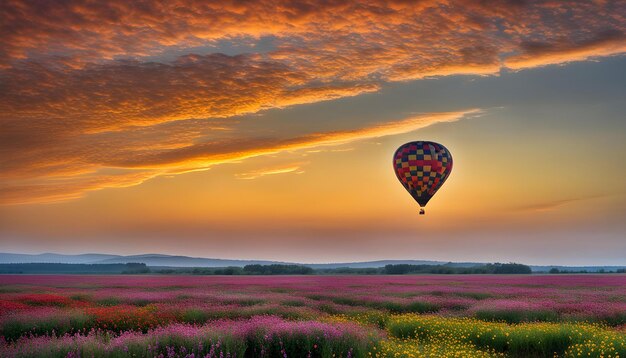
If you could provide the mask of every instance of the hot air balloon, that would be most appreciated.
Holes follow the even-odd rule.
[[[439,189],[443,184],[451,173],[453,161],[450,152],[442,145],[437,143],[426,141],[413,141],[405,144],[399,147],[394,154],[393,161],[394,170],[398,179],[404,187],[411,195],[420,206],[420,216],[425,213],[424,207]]]

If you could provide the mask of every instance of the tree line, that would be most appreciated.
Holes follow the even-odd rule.
[[[0,273],[7,274],[29,274],[46,273],[69,274],[144,274],[151,273],[155,274],[222,275],[310,275],[314,274],[323,275],[343,274],[364,275],[392,275],[415,274],[531,274],[531,268],[526,265],[515,263],[499,263],[479,265],[470,267],[461,267],[443,264],[434,265],[391,264],[377,268],[353,268],[345,267],[322,269],[315,269],[302,265],[276,264],[265,265],[257,264],[247,265],[243,267],[149,267],[142,263],[112,264],[71,264],[49,263],[28,263],[26,264],[0,264]]]
[[[131,263],[109,264],[79,264],[57,263],[15,263],[11,264],[0,264],[0,274],[47,274],[51,273],[60,274],[140,274],[149,273],[150,270],[145,263]]]
[[[492,264],[479,265],[471,267],[458,267],[445,265],[422,265],[400,264],[390,264],[383,267],[375,268],[354,268],[346,267],[314,269],[310,267],[299,265],[286,265],[282,264],[262,265],[259,264],[247,265],[243,267],[209,268],[169,268],[152,271],[155,273],[166,274],[220,275],[307,275],[314,274],[325,275],[342,274],[365,275],[390,275],[413,274],[531,274],[531,268],[526,265],[514,263],[496,263]]]
[[[247,265],[243,267],[209,268],[169,268],[152,271],[155,273],[166,274],[220,275],[308,275],[313,274],[326,275],[341,274],[364,275],[390,275],[413,274],[531,274],[531,268],[526,265],[514,263],[496,263],[492,264],[479,265],[471,267],[458,267],[445,265],[430,265],[390,264],[383,267],[375,268],[351,268],[347,267],[314,269],[310,267],[299,265],[286,265],[282,264],[262,265],[259,264]]]
[[[384,273],[393,275],[400,274],[531,274],[532,272],[531,268],[526,265],[515,263],[492,263],[469,267],[458,267],[443,265],[414,265],[408,264],[386,265],[384,268]]]

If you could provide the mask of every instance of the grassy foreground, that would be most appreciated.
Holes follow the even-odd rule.
[[[202,325],[174,324],[154,329],[147,332],[129,331],[117,334],[99,330],[81,334],[54,336],[23,337],[13,342],[1,342],[0,355],[4,357],[268,357],[411,357],[626,357],[626,335],[623,330],[592,323],[552,323],[542,322],[515,324],[483,321],[471,318],[457,318],[415,314],[392,315],[374,313],[351,316],[328,316],[319,321],[292,321],[276,317],[260,316],[245,320],[221,320]]]
[[[392,316],[385,322],[390,339],[381,341],[376,357],[581,357],[626,357],[626,333],[622,330],[589,323],[548,323],[544,322],[513,324],[489,322],[468,318],[449,318],[432,315],[405,314]]]
[[[626,357],[626,275],[497,277],[493,276],[376,276],[269,276],[249,277],[80,276],[0,275],[0,357],[207,357],[231,358],[240,357],[363,357],[367,358],[406,357]]]

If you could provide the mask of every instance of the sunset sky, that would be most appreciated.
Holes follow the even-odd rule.
[[[582,265],[589,264],[626,265],[626,13],[624,1],[382,1],[117,1],[5,1],[0,2],[0,251],[34,253],[164,253],[205,257],[320,262],[386,259],[416,259]],[[394,175],[391,158],[397,146],[412,140],[429,140],[445,144],[455,160],[452,175],[427,206],[425,217]]]

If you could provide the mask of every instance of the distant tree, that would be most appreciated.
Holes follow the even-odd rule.
[[[384,272],[384,268],[371,267],[369,268],[360,268],[340,267],[335,268],[330,268],[316,269],[312,271],[316,274],[342,274],[365,275],[371,275],[380,274]]]
[[[263,271],[264,270],[263,265],[257,264],[253,264],[249,265],[245,265],[243,269],[243,271],[247,274],[261,274]]]
[[[406,264],[399,264],[395,265],[391,264],[387,264],[386,266],[385,264],[385,274],[395,275],[398,274],[405,274],[409,272],[409,269],[410,265]]]
[[[300,275],[311,274],[314,272],[312,268],[306,266],[298,265],[286,265],[278,264],[264,265],[254,264],[244,266],[243,270],[244,274],[257,275]]]
[[[150,273],[150,270],[145,263],[125,263],[126,267],[125,268],[122,272],[122,274],[143,274]]]
[[[420,265],[400,264],[394,265],[390,264],[385,266],[383,272],[385,274],[395,275],[400,274],[456,274],[530,274],[531,270],[529,266],[513,263],[505,264],[498,263],[494,264],[479,265],[471,267],[455,267],[447,265]]]
[[[392,275],[398,274],[421,273],[450,273],[454,271],[454,269],[443,265],[422,265],[400,264],[389,264],[384,267],[384,273]]]
[[[0,273],[13,273],[36,274],[138,274],[150,272],[148,267],[144,263],[112,264],[77,264],[55,263],[21,263],[17,264],[0,264]]]
[[[556,274],[560,273],[559,269],[558,268],[554,268],[554,267],[550,269],[549,272],[551,274]]]
[[[242,268],[238,267],[231,266],[224,268],[220,269],[216,269],[214,272],[215,275],[240,275],[244,273]]]
[[[514,263],[510,263],[506,264],[497,263],[493,265],[494,267],[493,273],[496,274],[531,274],[532,272],[531,268],[526,265]]]
[[[177,273],[177,271],[173,269],[162,269],[155,271],[155,273],[162,274],[172,274]]]

